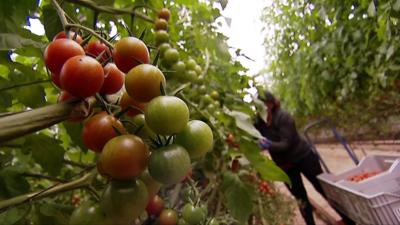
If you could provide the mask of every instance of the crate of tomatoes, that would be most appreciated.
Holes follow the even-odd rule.
[[[321,173],[318,177],[330,203],[359,224],[364,225],[393,225],[400,224],[400,156],[371,155],[365,157],[355,168],[339,174]]]

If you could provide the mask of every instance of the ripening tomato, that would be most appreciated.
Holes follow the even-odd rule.
[[[208,151],[212,150],[213,144],[213,134],[211,128],[207,124],[202,121],[198,120],[193,120],[188,122],[184,129],[181,132],[177,134],[174,142],[184,147],[188,152],[191,158],[192,159],[196,159],[204,156]]]
[[[51,72],[56,74],[60,74],[60,72],[65,62],[69,59],[75,56],[81,55],[85,55],[84,49],[76,42],[72,40],[68,39],[57,39],[53,41],[46,47],[46,48],[44,52],[44,61],[46,65]]]
[[[139,179],[133,179],[135,180],[121,181],[117,181],[113,180],[108,184],[103,193],[101,200],[100,205],[107,218],[113,222],[108,225],[125,225],[130,224],[144,212],[148,202],[148,193],[145,184]]]
[[[118,68],[124,73],[128,73],[131,69],[140,64],[146,64],[150,62],[150,57],[148,49],[144,42],[137,38],[133,37],[126,37],[119,40],[115,45],[113,52],[113,59]]]
[[[169,9],[167,8],[162,8],[158,13],[158,18],[161,18],[166,20],[167,21],[168,21],[171,15],[171,13]]]
[[[99,204],[91,201],[86,201],[88,202],[85,202],[74,210],[70,218],[70,220],[69,224],[72,225],[101,225],[106,224],[105,222],[106,218],[104,213],[102,211]]]
[[[57,39],[72,39],[73,40],[80,44],[83,41],[81,36],[80,35],[76,35],[76,33],[72,31],[69,31],[69,38],[67,36],[65,32],[63,31],[62,31],[58,33],[53,37],[53,41]]]
[[[60,81],[62,89],[63,89],[75,96],[85,98],[93,95],[100,91],[104,81],[104,72],[103,68],[99,62],[92,58],[88,56],[74,56],[66,61],[61,71],[60,76]]]
[[[125,81],[125,87],[128,94],[137,101],[142,102],[147,102],[151,100],[156,97],[161,95],[161,84],[165,87],[166,81],[164,76],[162,72],[156,67],[150,64],[142,64],[135,67],[126,74]]]
[[[161,213],[158,219],[159,225],[176,225],[178,221],[178,217],[176,212],[172,209],[164,209]]]
[[[105,94],[113,94],[119,91],[122,87],[124,83],[125,75],[122,71],[120,71],[114,63],[108,63],[104,68],[104,74],[105,76],[102,88],[101,87],[100,93]]]
[[[182,131],[185,127],[188,122],[189,118],[189,110],[185,102],[177,97],[173,96],[159,96],[150,101],[145,111],[145,117],[146,123],[149,127],[153,131],[158,134],[165,135],[170,135],[178,133]]]
[[[85,49],[86,50],[86,54],[93,57],[93,58],[97,58],[101,53],[102,55],[100,62],[103,62],[107,60],[111,55],[110,49],[103,43],[98,40],[96,40],[88,43]]]
[[[101,165],[105,173],[113,178],[118,179],[125,180],[134,178],[139,175],[145,170],[147,166],[150,153],[148,147],[141,138],[134,135],[122,135],[113,138],[106,143],[101,154]]]
[[[183,178],[187,175],[191,168],[190,156],[185,149],[181,146],[174,144],[154,150],[151,155],[148,166],[149,173],[157,181],[167,185],[175,184],[181,182]]]
[[[143,113],[144,110],[146,105],[147,104],[143,103],[137,101],[131,97],[129,96],[127,92],[124,92],[119,102],[120,107],[121,105],[121,110],[126,110],[129,106],[133,106],[133,108],[129,109],[126,113],[126,115],[133,117],[135,115]],[[134,108],[139,108],[137,109]],[[140,111],[141,109],[142,111]]]
[[[150,215],[158,216],[164,208],[164,201],[160,196],[156,195],[154,197],[150,199],[148,204],[146,208],[147,213]]]
[[[115,129],[116,129],[123,133],[125,129],[122,124],[118,119],[104,111],[103,111],[91,117],[87,120],[83,128],[82,133],[82,137],[83,141],[88,148],[96,152],[101,152],[105,144],[110,140],[118,135]]]
[[[155,24],[155,30],[167,30],[168,24],[168,23],[165,19],[159,18],[160,19],[156,19]]]

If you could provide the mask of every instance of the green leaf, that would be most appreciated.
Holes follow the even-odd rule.
[[[23,168],[21,171],[21,167],[14,166],[12,167],[7,167],[0,171],[0,177],[3,183],[4,187],[7,192],[7,196],[11,197],[19,195],[26,193],[30,190],[30,186],[26,179],[20,174],[23,172]]]
[[[42,134],[36,134],[30,136],[26,138],[26,141],[23,148],[28,149],[31,153],[34,160],[39,164],[40,164],[43,169],[52,175],[58,175],[63,165],[64,149],[60,146],[60,142],[50,137],[46,136]]]
[[[27,87],[23,87],[16,89],[15,93],[15,97],[19,100],[20,103],[22,103],[27,106],[33,108],[39,107],[44,105],[46,101],[45,98],[45,93],[44,88],[40,85],[34,85]]]
[[[26,224],[21,222],[21,220],[25,219],[25,217],[29,211],[29,205],[23,205],[23,206],[12,208],[3,213],[0,214],[0,220],[2,225],[13,225]]]
[[[285,172],[281,169],[271,160],[264,156],[260,153],[260,149],[257,144],[248,140],[242,138],[240,144],[240,150],[250,162],[250,163],[261,175],[264,180],[283,181],[290,184],[290,179]]]
[[[84,145],[82,137],[83,124],[82,123],[78,123],[64,122],[63,125],[71,139],[72,143],[73,144],[79,146],[82,151],[87,152],[88,148]]]
[[[55,9],[50,5],[46,5],[42,8],[43,16],[42,22],[43,24],[45,29],[45,33],[48,39],[51,40],[52,40],[55,35],[59,32],[63,30],[62,24]]]
[[[239,128],[245,131],[250,135],[257,138],[262,138],[262,136],[259,132],[254,126],[251,117],[247,114],[242,112],[236,111],[231,111],[227,114],[235,118],[236,124]]]
[[[225,172],[223,175],[223,179],[222,188],[226,201],[226,205],[231,215],[242,224],[245,224],[252,212],[253,208],[254,189],[250,186],[245,185],[240,179],[238,175],[231,172]]]
[[[40,42],[34,41],[30,39],[24,38],[16,34],[10,33],[0,33],[0,52],[1,50],[5,50],[16,49],[21,48],[25,46],[32,46],[38,48],[44,48],[45,46],[45,44]]]
[[[376,15],[376,7],[374,1],[372,0],[369,5],[368,10],[368,15],[371,17],[375,17]]]

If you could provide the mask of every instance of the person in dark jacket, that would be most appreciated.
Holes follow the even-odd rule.
[[[300,203],[300,210],[303,217],[308,225],[314,225],[315,223],[312,212],[312,206],[308,199],[306,190],[302,181],[301,173],[311,182],[315,189],[325,197],[325,194],[316,176],[323,172],[319,162],[318,155],[312,151],[311,147],[298,133],[294,120],[290,114],[280,108],[280,102],[270,92],[266,91],[263,97],[258,97],[264,103],[267,108],[267,118],[263,118],[257,117],[254,125],[257,128],[264,138],[258,142],[262,150],[268,150],[275,163],[285,171],[291,180],[292,186],[286,185],[290,191]],[[346,224],[355,224],[353,221],[338,211]]]

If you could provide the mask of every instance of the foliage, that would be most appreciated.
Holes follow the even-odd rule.
[[[176,93],[190,106],[191,118],[196,118],[204,121],[212,128],[215,139],[213,151],[194,164],[195,169],[205,174],[209,182],[218,188],[219,193],[207,202],[215,206],[216,196],[223,198],[222,210],[210,213],[217,217],[233,217],[234,221],[245,222],[255,210],[252,206],[252,200],[257,194],[250,185],[235,173],[227,172],[229,163],[233,157],[240,155],[249,159],[264,179],[288,181],[287,176],[270,160],[259,155],[255,140],[259,135],[252,126],[250,118],[255,113],[251,104],[242,104],[251,78],[243,74],[247,71],[240,63],[233,60],[229,53],[225,36],[217,31],[216,19],[221,16],[220,8],[226,7],[227,1],[213,2],[177,0],[167,5],[172,13],[168,31],[170,45],[179,51],[179,58],[185,61],[193,58],[202,69],[203,82],[183,83],[175,79],[167,66],[163,65],[162,58],[158,64],[168,79],[166,89],[167,93]],[[81,135],[83,124],[66,121],[31,134],[0,144],[0,220],[6,224],[68,224],[69,217],[76,206],[87,200],[97,201],[107,182],[104,178],[94,177],[92,170],[99,155],[88,150],[82,140]],[[17,1],[0,1],[0,73],[0,113],[0,119],[11,113],[15,113],[55,104],[60,90],[51,81],[51,76],[43,61],[44,49],[57,33],[66,28],[50,0],[34,1],[15,0]],[[131,34],[137,37],[141,36],[150,49],[151,58],[157,65],[157,55],[153,23],[157,10],[165,6],[163,1],[104,0],[100,1],[82,0],[64,0],[61,5],[69,21],[83,27],[71,29],[82,34],[84,38],[89,37],[88,28],[98,31],[100,37],[107,38],[117,33],[116,40]],[[37,35],[31,32],[29,22],[38,19],[44,26],[44,35]],[[237,149],[225,143],[226,136],[230,133],[241,138],[237,140],[244,146]],[[95,110],[107,108],[111,103],[103,105],[99,101],[95,106]],[[40,198],[41,194],[50,192],[54,195],[50,198]],[[220,96],[213,99],[209,98],[213,90]],[[169,198],[171,192],[166,187],[162,192]],[[242,199],[244,204],[236,204],[237,199]],[[205,93],[201,93],[201,86],[206,86]],[[23,204],[15,204],[15,200]],[[117,100],[120,95],[114,96]]]
[[[397,116],[399,112],[399,58],[397,57],[399,48],[399,9],[400,1],[395,0],[385,1],[362,0],[356,1],[290,1],[274,1],[271,7],[265,8],[263,18],[266,28],[272,31],[274,35],[268,35],[265,40],[265,46],[271,61],[268,71],[272,73],[273,87],[288,108],[299,118],[331,117],[342,125],[353,129],[365,125],[380,126],[388,122],[387,118]]]

